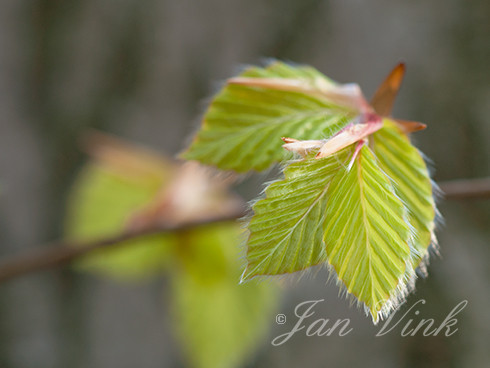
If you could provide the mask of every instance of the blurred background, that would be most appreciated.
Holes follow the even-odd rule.
[[[429,129],[415,135],[416,144],[433,161],[435,181],[490,176],[490,1],[482,0],[387,1],[323,0],[161,0],[2,0],[0,6],[0,256],[4,257],[61,237],[67,192],[84,158],[77,144],[78,138],[88,127],[106,131],[171,155],[183,149],[196,126],[210,96],[218,90],[221,81],[235,73],[245,64],[257,64],[270,57],[312,65],[338,82],[358,82],[368,98],[397,61],[406,61],[408,72],[393,114],[397,117],[425,122]],[[458,317],[458,332],[450,337],[400,337],[400,329],[383,337],[373,337],[378,329],[359,311],[339,296],[335,284],[326,284],[327,275],[324,271],[287,286],[280,309],[288,318],[286,325],[276,325],[272,318],[270,336],[246,364],[251,367],[323,367],[327,366],[426,367],[483,367],[488,365],[490,330],[490,277],[489,273],[490,207],[488,201],[445,201],[439,205],[445,220],[438,233],[442,256],[432,258],[428,279],[418,281],[417,292],[408,299],[408,307],[423,297],[428,302],[420,308],[420,317],[441,320],[463,299],[469,303]],[[185,367],[169,328],[170,321],[161,292],[167,281],[161,278],[147,283],[123,284],[64,269],[26,276],[0,286],[0,368],[49,367]],[[318,317],[350,319],[354,331],[345,337],[306,337],[300,333],[281,347],[272,347],[270,339],[294,327],[293,309],[299,302],[313,299],[326,299],[317,309]],[[248,201],[261,192],[265,174],[251,176],[237,189]]]

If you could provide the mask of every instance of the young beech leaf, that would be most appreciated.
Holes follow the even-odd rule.
[[[329,138],[357,116],[366,103],[357,85],[338,85],[313,68],[304,66],[293,66],[276,61],[264,68],[252,67],[247,69],[236,78],[232,78],[215,97],[205,114],[201,127],[189,149],[181,155],[185,158],[216,166],[221,169],[242,172],[253,170],[263,170],[285,158],[285,151],[281,149],[281,137],[292,137],[303,140]]]
[[[172,311],[176,332],[181,341],[185,355],[191,367],[198,368],[228,368],[240,366],[251,356],[253,351],[262,341],[272,318],[277,305],[278,289],[272,284],[267,282],[238,285],[238,281],[241,267],[240,252],[237,241],[242,231],[237,223],[224,223],[216,225],[193,229],[181,235],[186,238],[177,250],[179,256],[174,265],[172,276]]]
[[[126,224],[133,212],[150,203],[163,183],[156,177],[124,175],[98,163],[91,163],[85,166],[77,178],[70,194],[66,225],[66,235],[68,239],[79,241],[87,241],[113,235],[124,230]],[[162,272],[164,266],[168,259],[170,251],[175,240],[172,234],[164,234],[130,241],[114,249],[96,251],[77,262],[77,267],[84,270],[115,277],[119,279],[125,279],[145,277]]]
[[[407,212],[402,202],[396,195],[391,181],[379,167],[374,156],[367,146],[363,146],[350,169],[342,168],[336,173],[327,190],[326,218],[324,229],[324,237],[328,261],[334,268],[338,277],[343,283],[349,292],[366,305],[376,323],[380,313],[385,314],[390,311],[393,301],[405,288],[404,276],[410,277],[410,272],[405,272],[412,269],[409,263],[411,252],[409,244],[410,232],[406,219]]]
[[[335,174],[345,165],[354,150],[347,148],[334,155],[326,158],[316,159],[311,155],[304,160],[292,163],[284,169],[284,179],[272,183],[265,190],[266,197],[256,202],[253,207],[254,214],[248,226],[250,232],[247,244],[247,266],[242,277],[243,281],[258,275],[275,275],[296,272],[327,261],[326,251],[323,239],[328,186]]]
[[[407,223],[407,210],[402,202],[396,195],[392,182],[380,168],[369,148],[365,144],[358,152],[354,144],[331,156],[317,159],[314,152],[303,160],[291,164],[284,169],[285,179],[270,184],[265,192],[266,198],[258,201],[253,207],[255,213],[248,227],[250,232],[247,244],[247,267],[241,280],[246,280],[258,275],[274,275],[296,272],[321,263],[328,263],[333,266],[339,279],[350,293],[366,306],[376,322],[381,315],[387,314],[405,292],[406,282],[412,278],[413,270],[411,264],[410,229]]]
[[[432,244],[436,244],[434,232],[435,225],[434,221],[436,210],[434,199],[432,193],[432,185],[426,165],[420,153],[411,143],[400,127],[393,121],[385,118],[383,128],[372,135],[373,142],[372,147],[378,159],[378,164],[391,180],[395,189],[395,192],[407,208],[408,221],[413,228],[412,244],[416,252],[413,264],[414,268],[421,265],[421,271],[425,272],[425,263],[428,258],[428,247]]]
[[[278,289],[271,283],[250,284],[241,287],[238,283],[241,270],[240,249],[239,245],[243,230],[236,221],[216,224],[208,224],[174,233],[143,238],[89,255],[82,263],[85,270],[125,279],[156,274],[168,270],[172,283],[170,303],[172,311],[175,331],[179,338],[189,366],[196,368],[230,368],[239,366],[250,356],[263,339],[277,303]],[[187,222],[227,213],[236,213],[243,203],[228,190],[232,180],[230,176],[217,175],[214,171],[195,162],[187,162],[181,165],[171,164],[157,155],[142,152],[132,145],[98,135],[95,143],[92,138],[90,152],[95,159],[84,167],[73,188],[67,227],[68,236],[75,240],[88,240],[157,224],[183,224]]]
[[[70,197],[66,229],[68,238],[77,241],[87,241],[123,232],[160,224],[178,225],[191,221],[208,218],[210,213],[217,215],[238,211],[242,206],[242,201],[227,189],[231,182],[218,175],[213,175],[212,170],[202,166],[195,162],[187,162],[179,165],[169,161],[157,154],[134,146],[115,138],[98,133],[90,135],[89,152],[93,159],[83,169],[75,181]],[[177,234],[160,234],[130,241],[115,248],[96,251],[83,258],[77,265],[86,270],[125,279],[161,273],[172,257],[173,248],[180,245],[181,240]]]

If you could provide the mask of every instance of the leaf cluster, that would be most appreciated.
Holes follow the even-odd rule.
[[[413,287],[417,268],[425,273],[429,249],[435,243],[434,222],[436,211],[429,172],[421,154],[410,142],[409,133],[425,128],[425,124],[394,119],[389,116],[394,99],[403,78],[404,65],[397,66],[378,90],[371,104],[367,102],[358,86],[353,84],[343,85],[334,82],[311,67],[290,65],[275,60],[264,68],[250,67],[238,76],[230,79],[213,100],[192,143],[182,156],[220,169],[241,172],[265,169],[276,163],[284,163],[283,176],[265,188],[265,195],[253,204],[253,215],[248,225],[247,263],[242,282],[257,276],[283,275],[305,270],[316,265],[328,265],[346,291],[367,309],[375,323],[392,311]],[[290,150],[295,154],[293,161]]]
[[[122,244],[114,248],[97,250],[80,259],[75,265],[79,270],[125,282],[140,282],[165,273],[170,279],[170,286],[165,294],[170,306],[175,333],[179,339],[188,364],[198,368],[231,367],[241,363],[260,342],[267,330],[267,321],[272,319],[278,296],[276,287],[270,283],[250,284],[245,287],[238,286],[241,270],[239,242],[244,232],[235,221],[205,225],[180,232],[146,236]],[[89,152],[92,158],[82,169],[74,184],[68,204],[66,230],[67,239],[77,242],[93,240],[160,223],[183,223],[241,206],[241,202],[227,190],[230,181],[195,163],[178,163],[117,139],[99,134],[90,138]]]

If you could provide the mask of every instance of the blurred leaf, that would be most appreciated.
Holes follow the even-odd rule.
[[[239,259],[240,226],[233,222],[202,226],[172,234],[141,238],[114,249],[102,250],[88,256],[81,264],[84,269],[119,277],[131,277],[148,275],[162,271],[165,265],[173,265],[169,269],[172,280],[172,300],[177,332],[193,366],[198,367],[231,367],[240,363],[251,354],[265,332],[272,319],[271,315],[276,299],[275,287],[267,284],[239,286],[238,282],[241,269]],[[71,198],[68,225],[69,237],[77,240],[98,238],[130,229],[138,229],[161,224],[181,224],[222,214],[237,213],[243,206],[242,201],[227,189],[233,178],[219,174],[194,162],[189,162],[176,166],[155,159],[120,141],[98,136],[96,144],[90,150],[95,160],[84,168],[76,181]]]
[[[427,168],[422,156],[416,148],[411,144],[409,139],[393,121],[385,119],[383,128],[373,135],[373,151],[377,156],[380,168],[385,172],[392,181],[397,195],[402,201],[407,209],[408,221],[413,228],[414,235],[411,242],[416,251],[413,265],[415,269],[419,264],[425,272],[425,263],[420,261],[428,256],[427,248],[435,239],[434,232],[435,204],[432,192],[432,185]]]
[[[184,158],[194,160],[226,170],[230,169],[239,172],[251,170],[264,170],[287,156],[281,148],[281,137],[294,137],[298,139],[317,139],[330,137],[358,114],[357,100],[362,98],[357,87],[353,85],[343,86],[336,84],[313,68],[305,66],[293,66],[276,61],[264,68],[252,67],[246,70],[237,78],[231,79],[213,100],[203,119],[202,126],[189,149],[182,154]]]
[[[175,326],[186,356],[192,367],[199,368],[225,368],[238,366],[253,353],[253,349],[261,342],[273,318],[278,293],[274,285],[267,283],[250,283],[246,285],[238,285],[240,270],[238,239],[240,235],[240,227],[234,223],[225,223],[189,231],[184,234],[179,251],[180,260],[173,274],[172,302]]]
[[[151,223],[180,224],[191,221],[206,220],[210,215],[217,216],[241,212],[244,204],[242,199],[229,191],[228,187],[234,179],[231,175],[223,175],[208,167],[203,166],[193,160],[180,165],[168,185],[163,188],[148,206],[137,212],[131,222],[131,226],[146,226]]]
[[[93,163],[87,165],[82,171],[76,180],[70,197],[66,228],[67,238],[75,240],[92,240],[116,234],[124,230],[132,214],[152,201],[162,184],[161,179],[151,177],[123,175],[100,164]],[[96,251],[80,260],[77,264],[80,268],[121,278],[128,278],[146,276],[162,271],[175,237],[169,234],[152,236],[129,241],[124,244],[112,249]]]

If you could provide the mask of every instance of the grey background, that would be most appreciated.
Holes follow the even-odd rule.
[[[195,128],[206,99],[215,92],[219,81],[234,74],[242,64],[258,63],[266,56],[313,65],[339,82],[358,82],[369,97],[389,70],[402,58],[408,65],[408,73],[394,112],[398,117],[426,122],[429,129],[415,136],[419,147],[434,161],[436,180],[490,176],[490,2],[482,0],[389,1],[251,0],[183,0],[179,1],[133,0],[1,0],[0,9],[0,252],[2,257],[61,237],[65,195],[83,157],[77,147],[76,138],[88,127],[106,130],[172,155],[179,151]],[[439,205],[447,223],[439,231],[442,259],[433,258],[429,279],[419,281],[417,293],[409,298],[408,306],[424,297],[428,303],[420,308],[422,317],[441,321],[458,302],[468,299],[468,306],[459,316],[458,331],[453,337],[400,337],[399,331],[374,339],[377,329],[358,311],[338,296],[336,285],[325,286],[325,272],[288,285],[281,309],[289,321],[280,327],[271,320],[271,338],[294,326],[293,306],[307,299],[327,299],[317,310],[318,317],[350,318],[355,331],[345,337],[307,338],[300,334],[282,347],[272,347],[268,339],[247,364],[251,367],[324,367],[328,366],[425,367],[487,367],[490,334],[489,255],[489,203],[476,201],[452,201]],[[62,269],[29,276],[0,285],[0,367],[181,367],[185,364],[171,335],[165,300],[160,294],[167,281],[159,279],[143,285],[123,285]],[[238,188],[248,200],[260,191],[264,176],[254,176]]]

